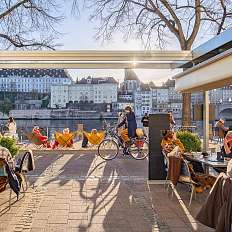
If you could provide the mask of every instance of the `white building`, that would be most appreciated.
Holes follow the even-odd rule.
[[[113,103],[113,107],[112,107],[115,112],[120,112],[124,111],[127,106],[130,106],[134,111],[134,102],[131,101],[118,99],[119,100],[115,103]]]
[[[148,84],[141,84],[139,89],[134,93],[134,103],[135,113],[137,117],[141,117],[142,116],[146,113],[148,113],[148,114],[152,112],[152,92]]]
[[[162,86],[160,87],[156,87],[151,90],[152,92],[152,101],[155,103],[168,103],[169,101],[169,89],[166,87],[162,87]]]
[[[124,100],[127,101],[133,101],[134,96],[133,95],[132,93],[123,93],[119,92],[118,95],[118,99],[124,101]]]
[[[117,102],[117,96],[118,84],[116,80],[112,77],[102,78],[95,78],[90,77],[81,79],[77,84],[67,85],[56,85],[52,86],[51,91],[51,108],[62,107],[66,107],[66,104],[71,101],[74,102],[84,102],[89,103],[87,102],[97,103],[112,103]]]
[[[60,69],[0,69],[0,91],[7,92],[28,92],[47,93],[51,93],[51,86],[56,85],[71,84],[72,82],[71,78],[66,70]]]

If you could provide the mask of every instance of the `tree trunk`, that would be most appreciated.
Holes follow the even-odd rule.
[[[182,126],[191,126],[192,122],[191,124],[191,93],[182,93],[182,99],[183,103],[182,108]],[[191,50],[191,45],[186,43],[185,44],[185,45],[181,47],[183,51],[184,50]],[[184,68],[183,71],[185,70]]]
[[[190,126],[191,124],[191,93],[183,93],[182,96],[183,101],[182,114],[182,125],[185,126]]]

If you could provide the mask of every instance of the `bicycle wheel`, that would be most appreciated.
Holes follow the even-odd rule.
[[[119,153],[119,149],[118,145],[114,140],[110,139],[106,139],[104,140],[99,144],[98,149],[98,155],[102,158],[106,160],[111,160],[115,158],[118,154]]]
[[[134,159],[139,160],[145,159],[148,155],[149,151],[149,146],[147,141],[143,139],[136,139],[132,145],[130,147],[129,151],[131,155]]]

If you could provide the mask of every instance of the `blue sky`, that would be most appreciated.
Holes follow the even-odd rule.
[[[87,50],[96,49],[101,50],[105,49],[110,50],[142,50],[143,48],[141,41],[137,40],[131,39],[127,41],[123,41],[123,36],[119,33],[115,34],[112,40],[106,43],[102,44],[101,41],[96,41],[94,37],[96,32],[97,22],[89,22],[90,11],[80,8],[80,16],[73,16],[70,11],[71,5],[67,6],[66,18],[63,23],[59,26],[59,30],[63,33],[61,37],[58,42],[64,45],[58,49],[67,50]],[[169,78],[170,78],[176,74],[178,70],[135,70],[140,79],[144,82],[154,81],[155,84],[160,85]],[[75,81],[76,77],[81,78],[90,75],[95,77],[100,76],[114,76],[117,80],[122,81],[124,76],[123,70],[85,70],[70,70],[69,71]],[[178,46],[176,42],[167,46],[168,49],[173,50],[179,50]]]

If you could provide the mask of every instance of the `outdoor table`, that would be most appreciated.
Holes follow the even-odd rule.
[[[192,153],[190,154],[185,154],[186,159],[190,161],[196,161],[202,163],[203,167],[206,174],[209,174],[209,169],[210,167],[215,168],[226,168],[228,163],[229,162],[225,160],[223,161],[217,161],[217,157],[216,155],[212,155],[207,157],[203,157],[201,154],[197,153]]]
[[[196,131],[196,126],[182,126],[178,129],[185,131],[189,131],[193,133]]]

